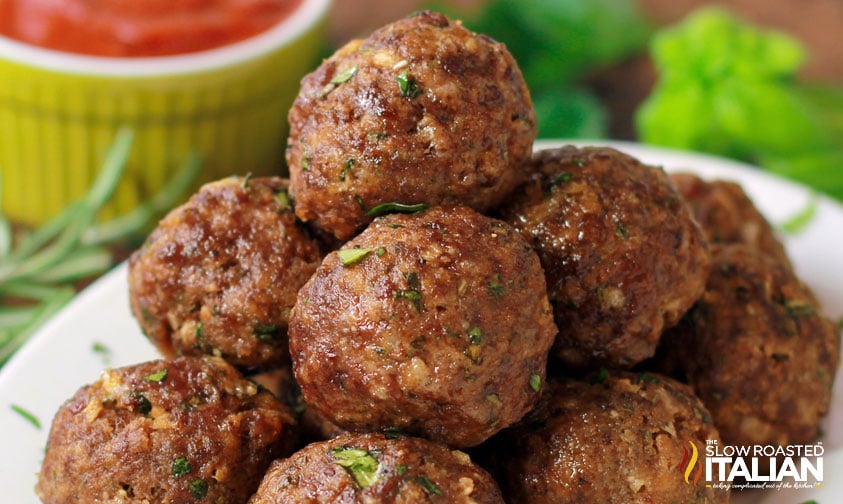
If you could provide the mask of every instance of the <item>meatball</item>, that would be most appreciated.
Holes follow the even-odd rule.
[[[289,316],[298,290],[316,269],[322,257],[319,246],[297,222],[287,195],[287,181],[279,178],[240,178],[232,177],[206,185],[186,203],[165,217],[140,249],[131,256],[129,263],[129,287],[132,312],[146,335],[165,356],[210,354],[222,357],[242,370],[273,368],[289,361],[287,334]]]
[[[713,245],[710,273],[704,294],[682,323],[664,336],[664,360],[672,362],[683,371],[688,381],[710,410],[725,443],[733,445],[781,445],[809,443],[817,437],[819,420],[828,410],[831,397],[831,388],[839,361],[840,335],[836,325],[821,315],[821,309],[813,294],[786,265],[745,244]]]
[[[720,440],[704,406],[686,385],[658,375],[617,372],[607,373],[605,369],[587,381],[550,382],[538,406],[518,427],[507,433],[500,447],[506,465],[505,478],[502,482],[508,501],[514,504],[574,503],[687,502],[725,503],[729,501],[729,490],[713,489],[697,479],[704,474],[703,457],[707,440]],[[700,463],[691,465],[689,456],[696,449]]]
[[[705,181],[692,173],[676,173],[669,176],[690,207],[691,211],[710,243],[744,243],[776,259],[787,266],[791,264],[782,244],[777,238],[774,230],[739,185],[730,181],[721,180]]]
[[[273,464],[249,504],[292,503],[379,503],[383,504],[443,502],[459,504],[504,503],[498,486],[488,473],[472,463],[468,455],[431,441],[409,437],[386,437],[380,434],[349,434],[325,442],[313,443],[286,459],[277,461]]]
[[[295,374],[308,405],[339,426],[355,432],[397,428],[458,447],[473,446],[522,417],[535,403],[545,372],[547,356],[556,332],[537,255],[509,225],[464,207],[435,207],[416,215],[395,214],[379,218],[341,250],[330,254],[301,291],[290,320],[290,346]]]
[[[349,42],[302,81],[300,92],[289,113],[290,130],[287,157],[298,216],[344,241],[371,222],[371,210],[384,203],[465,204],[482,212],[499,204],[523,181],[522,163],[529,159],[536,134],[536,123],[530,95],[518,66],[504,45],[470,31],[438,13],[421,12],[376,30],[368,39]]]
[[[533,160],[533,174],[517,197],[501,211],[505,220],[517,228],[539,254],[547,277],[548,291],[559,333],[553,352],[567,367],[579,370],[591,370],[600,366],[629,367],[653,355],[662,330],[675,324],[702,293],[709,259],[707,245],[700,230],[665,173],[611,148],[576,148],[571,146],[538,152]]]
[[[292,412],[270,394],[244,378],[236,369],[221,359],[213,357],[182,357],[171,361],[161,360],[105,371],[98,381],[82,388],[59,409],[53,421],[36,491],[44,504],[82,502],[245,502],[256,490],[265,471],[274,459],[289,454],[295,442],[295,422]]]

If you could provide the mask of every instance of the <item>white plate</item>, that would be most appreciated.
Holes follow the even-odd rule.
[[[156,358],[157,354],[141,333],[129,312],[125,265],[121,265],[81,293],[72,303],[38,332],[0,372],[0,488],[3,502],[22,504],[39,503],[33,490],[39,470],[52,417],[61,404],[83,385],[96,380],[103,368],[127,365]],[[809,190],[745,165],[713,157],[623,143],[611,144],[647,163],[664,166],[669,171],[693,171],[707,178],[727,178],[739,182],[772,223],[782,222],[805,207],[810,195]],[[826,314],[836,321],[843,316],[843,207],[825,198],[819,198],[815,217],[799,235],[784,237],[785,244],[798,273],[814,290],[823,304]],[[767,504],[801,502],[812,499],[824,502],[843,502],[843,393],[840,383],[835,384],[832,412],[824,421],[825,483],[822,489],[744,495],[735,500],[763,502]],[[13,410],[12,405],[20,406],[35,415],[43,425],[38,429]],[[538,142],[537,148],[548,147],[550,143]],[[96,351],[94,347],[104,347],[108,352]]]

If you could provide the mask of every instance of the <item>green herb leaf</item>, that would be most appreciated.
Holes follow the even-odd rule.
[[[591,384],[601,384],[605,382],[609,377],[609,371],[605,367],[601,367],[597,374],[592,376],[591,380]]]
[[[199,500],[203,499],[206,495],[208,491],[209,487],[208,483],[200,479],[194,479],[189,483],[188,488],[191,495],[194,499]]]
[[[639,376],[641,380],[645,382],[657,384],[661,382],[661,381],[658,377],[654,376],[653,375],[646,372],[642,372]]]
[[[376,206],[366,212],[366,216],[376,216],[391,212],[400,213],[418,213],[428,208],[428,205],[423,203],[413,204],[405,204],[393,202],[387,202]]]
[[[281,325],[258,325],[253,328],[253,335],[262,342],[267,343],[273,343],[277,342],[279,337],[281,334]]]
[[[376,255],[379,257],[382,257],[386,252],[386,248],[382,247],[378,247],[376,251]]]
[[[165,380],[168,374],[168,370],[166,368],[161,370],[147,375],[143,377],[143,380],[151,382],[160,383]]]
[[[138,410],[142,415],[146,416],[151,412],[152,408],[152,404],[144,394],[139,391],[132,391],[131,396],[136,399]]]
[[[347,174],[353,167],[356,163],[356,160],[352,158],[349,158],[346,162],[340,174],[339,179],[341,181],[345,181],[346,179]]]
[[[337,447],[332,450],[332,454],[337,459],[335,463],[345,468],[360,487],[365,488],[377,482],[378,478],[379,462],[368,452],[362,449],[350,447]]]
[[[36,429],[40,430],[42,426],[40,420],[32,413],[20,406],[13,403],[10,407],[12,411],[13,411],[35,427]]]
[[[550,181],[550,187],[554,187],[569,181],[573,179],[573,177],[570,173],[566,172],[561,172],[553,177]]]
[[[396,77],[402,97],[410,99],[413,99],[419,96],[422,92],[422,90],[415,79],[409,75],[409,70],[405,69]]]
[[[780,224],[779,227],[784,233],[791,235],[796,234],[806,228],[815,217],[817,209],[817,196],[814,194],[807,202],[804,208],[799,211]]]
[[[428,494],[442,495],[442,491],[425,475],[419,475],[413,479],[420,484],[425,490]]]
[[[280,189],[274,196],[275,201],[279,206],[279,210],[281,212],[290,210],[292,206],[290,197],[288,191],[285,189]]]
[[[358,66],[356,65],[342,71],[334,76],[330,81],[331,84],[340,84],[344,83],[348,81],[356,74],[358,70]]]
[[[174,478],[177,478],[189,474],[191,471],[191,466],[187,458],[183,457],[178,457],[172,461],[171,473]]]
[[[343,266],[349,266],[358,262],[368,255],[373,249],[369,247],[365,248],[350,248],[338,250],[337,254]]]
[[[406,473],[408,469],[407,465],[396,464],[398,465],[395,465],[396,474],[403,477]]]
[[[530,376],[529,384],[530,388],[537,393],[541,391],[542,385],[542,379],[540,374],[534,373]]]

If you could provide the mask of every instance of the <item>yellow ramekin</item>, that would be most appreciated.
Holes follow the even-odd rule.
[[[0,169],[3,183],[2,208],[11,221],[35,225],[58,213],[65,205],[81,196],[95,177],[117,130],[125,124],[134,130],[135,140],[124,178],[105,211],[106,217],[126,213],[161,187],[192,152],[202,155],[203,167],[198,184],[233,174],[282,174],[287,131],[287,112],[298,90],[300,78],[314,67],[323,43],[324,25],[330,0],[304,0],[297,10],[275,27],[252,38],[220,48],[184,55],[128,59],[77,55],[39,48],[0,36]]]

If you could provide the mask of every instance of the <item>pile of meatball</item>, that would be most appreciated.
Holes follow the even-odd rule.
[[[515,61],[502,45],[434,12],[419,12],[345,45],[305,79],[291,111],[287,157],[290,179],[233,177],[209,184],[164,218],[128,263],[131,311],[163,359],[107,371],[65,403],[54,419],[36,491],[43,502],[382,503],[728,502],[729,489],[686,483],[679,467],[690,442],[703,447],[709,439],[731,445],[808,443],[816,438],[838,364],[840,337],[811,292],[794,274],[780,241],[738,185],[682,174],[670,175],[611,148],[568,147],[532,152],[536,123],[530,95]]]

